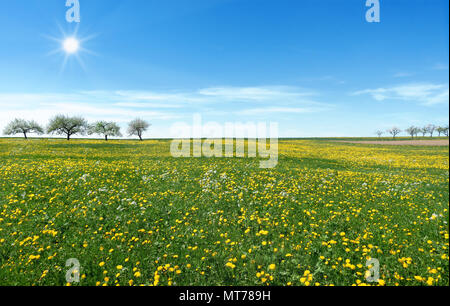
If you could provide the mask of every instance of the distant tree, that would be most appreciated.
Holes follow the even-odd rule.
[[[448,137],[449,137],[449,125],[447,125],[443,127],[443,134]]]
[[[445,126],[440,126],[436,128],[437,133],[438,131],[438,135],[440,138],[441,134],[442,134],[446,136],[448,136],[448,134],[449,126],[447,125]]]
[[[407,132],[413,139],[414,137],[417,133],[418,128],[414,126],[412,126],[405,130],[405,132]]]
[[[380,139],[381,137],[384,133],[383,131],[379,130],[377,132],[376,130],[376,134]]]
[[[396,127],[392,127],[394,128],[389,129],[387,132],[393,136],[394,139],[399,133],[400,135],[401,131],[399,128]]]
[[[134,135],[138,136],[141,141],[143,140],[142,138],[143,132],[147,131],[148,129],[151,125],[147,122],[141,119],[137,118],[129,123],[128,128],[128,132],[129,136],[133,136]]]
[[[39,124],[34,121],[29,121],[22,119],[16,119],[12,121],[5,128],[3,133],[6,135],[10,135],[23,134],[25,139],[28,139],[27,134],[32,133],[36,133],[40,135],[44,134],[44,130]]]
[[[433,137],[433,135],[436,129],[436,126],[432,124],[430,124],[425,127],[426,133],[430,134],[430,137]]]
[[[419,128],[419,133],[422,133],[423,138],[428,132],[427,127],[422,127],[424,128]]]
[[[120,132],[120,127],[114,122],[98,121],[93,124],[89,125],[88,130],[88,134],[90,135],[95,134],[102,135],[104,136],[106,141],[108,141],[108,137],[110,136],[112,137],[116,136],[121,137],[122,135]]]
[[[71,136],[78,134],[84,135],[86,131],[88,125],[85,119],[81,117],[71,117],[63,115],[58,115],[51,119],[46,131],[50,134],[65,135],[69,141]]]

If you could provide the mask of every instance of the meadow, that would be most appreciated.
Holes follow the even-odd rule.
[[[0,285],[66,285],[67,259],[76,258],[81,264],[81,277],[78,286],[181,285],[254,285],[315,286],[335,285],[436,286],[449,285],[449,147],[383,146],[332,142],[324,140],[279,140],[279,164],[273,169],[260,169],[258,158],[173,158],[169,153],[170,142],[166,140],[123,141],[37,139],[0,139]],[[379,282],[367,282],[367,262],[372,257],[379,261]]]

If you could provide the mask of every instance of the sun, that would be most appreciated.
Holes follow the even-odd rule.
[[[59,26],[60,36],[56,37],[44,34],[42,36],[56,43],[56,48],[49,52],[47,55],[50,56],[57,54],[61,55],[63,60],[60,72],[64,71],[67,63],[73,60],[77,61],[83,70],[87,70],[81,57],[87,53],[91,55],[97,55],[96,53],[90,50],[86,49],[86,43],[97,36],[97,34],[93,34],[88,36],[82,36],[78,35],[78,23],[70,34],[64,31],[61,26]]]
[[[69,37],[64,40],[62,45],[64,50],[67,54],[72,54],[77,53],[80,48],[80,41],[73,37]]]

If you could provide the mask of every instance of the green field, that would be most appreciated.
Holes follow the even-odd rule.
[[[280,140],[279,163],[275,169],[260,169],[258,158],[173,158],[169,151],[170,142],[165,140],[132,141],[64,140],[46,139],[25,141],[21,139],[0,139],[0,285],[66,285],[66,260],[76,258],[81,266],[81,280],[71,285],[91,286],[98,285],[271,285],[313,286],[318,285],[449,285],[449,147],[385,146],[338,143],[321,140]],[[378,259],[380,278],[378,282],[367,282],[367,259]]]

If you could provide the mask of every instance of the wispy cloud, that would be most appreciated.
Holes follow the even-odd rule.
[[[337,84],[341,85],[346,83],[346,81],[331,75],[323,75],[325,76],[321,76],[315,77],[313,76],[305,77],[298,79],[301,82],[328,82]]]
[[[122,106],[130,106],[141,107],[147,105],[155,105],[164,108],[169,108],[196,103],[211,104],[225,102],[272,102],[277,101],[277,103],[288,102],[305,102],[305,98],[317,95],[314,91],[301,88],[288,86],[269,86],[247,87],[240,87],[225,86],[221,87],[212,87],[189,91],[170,91],[166,92],[150,91],[91,91],[81,92],[85,95],[98,100],[115,101]]]
[[[449,103],[449,88],[448,84],[417,83],[412,84],[408,84],[385,88],[369,89],[354,92],[353,95],[369,95],[377,101],[391,100],[401,100],[414,102],[425,105],[432,105],[445,103]]]
[[[130,102],[120,102],[118,103],[114,103],[115,106],[133,108],[163,108],[170,109],[170,108],[174,109],[183,107],[183,105],[179,104],[173,104],[153,103],[144,103],[134,102],[136,103]]]
[[[244,107],[245,103],[255,103],[261,105],[317,105],[322,104],[311,99],[317,94],[315,92],[295,87],[283,86],[262,86],[260,87],[213,87],[190,91],[170,91],[166,92],[150,91],[81,91],[73,93],[0,93],[0,106],[4,107],[21,108],[35,108],[49,105],[80,104],[80,110],[82,110],[85,104],[98,106],[104,108],[137,108],[160,109],[171,109],[195,106],[205,107],[209,105],[225,106],[224,102],[241,103]]]
[[[284,86],[268,86],[266,87],[216,87],[203,89],[198,91],[198,94],[203,97],[209,99],[215,99],[233,101],[262,101],[260,102],[278,100],[279,102],[296,100],[315,95],[314,92],[294,87]]]
[[[409,77],[414,75],[413,73],[405,72],[398,72],[394,74],[393,77],[398,78]]]
[[[447,64],[440,63],[436,63],[432,68],[432,69],[437,70],[449,70],[449,65]]]
[[[298,114],[325,111],[330,105],[315,101],[317,93],[302,88],[286,86],[232,87],[223,86],[187,91],[129,91],[125,90],[109,91],[100,90],[94,91],[81,91],[69,93],[0,93],[0,107],[2,111],[0,115],[0,128],[4,127],[7,122],[15,118],[34,119],[44,126],[53,115],[60,114],[81,115],[91,122],[99,119],[115,121],[124,126],[131,118],[140,117],[153,121],[168,121],[190,116],[194,113],[201,113],[220,117],[229,114],[253,116],[264,115],[274,113],[293,113]]]
[[[137,111],[130,107],[119,105],[120,99],[114,99],[115,95],[111,94],[109,99],[105,99],[106,96],[104,92],[78,92],[69,94],[53,93],[0,93],[0,129],[2,129],[7,123],[15,118],[21,118],[29,120],[33,119],[43,125],[47,124],[50,118],[57,114],[81,115],[90,121],[103,120],[115,121],[124,126],[131,119],[137,117],[148,118],[154,120],[168,120],[180,118],[179,114],[162,109],[167,107],[148,107]]]
[[[285,113],[296,114],[311,113],[320,112],[329,110],[331,108],[323,107],[322,108],[316,107],[317,108],[311,107],[306,107],[302,108],[298,107],[268,107],[264,108],[259,108],[247,109],[236,113],[239,115],[255,115],[262,114]]]

